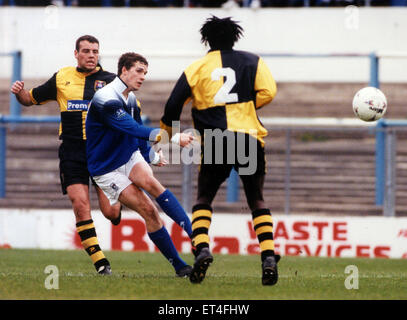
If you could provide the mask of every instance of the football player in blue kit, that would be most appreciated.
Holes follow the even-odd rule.
[[[118,76],[110,83],[96,93],[91,102],[86,120],[87,154],[89,172],[97,184],[104,192],[112,205],[118,202],[139,213],[145,222],[149,238],[174,267],[177,276],[184,277],[189,275],[192,268],[181,259],[168,233],[159,216],[158,210],[151,200],[143,191],[144,190],[153,196],[164,212],[178,224],[191,238],[192,232],[191,223],[185,211],[170,190],[166,189],[154,176],[151,168],[148,163],[161,166],[168,163],[161,152],[156,152],[150,147],[149,142],[160,142],[163,133],[158,129],[147,127],[142,124],[140,104],[134,93],[141,87],[148,70],[148,61],[142,56],[135,53],[125,53],[120,58],[118,64]],[[194,139],[192,135],[185,133],[180,133],[171,140],[178,143],[182,147],[188,146]]]

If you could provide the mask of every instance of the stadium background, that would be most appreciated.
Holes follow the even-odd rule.
[[[402,120],[406,117],[407,77],[407,43],[403,40],[407,30],[407,10],[403,7],[371,7],[341,6],[333,8],[313,7],[280,8],[272,7],[255,8],[231,6],[211,8],[191,4],[191,8],[103,7],[82,7],[84,2],[69,2],[72,6],[63,6],[61,1],[54,2],[57,6],[38,7],[22,6],[6,6],[2,0],[0,10],[0,52],[22,51],[22,77],[29,88],[41,83],[62,66],[74,64],[73,45],[76,38],[86,33],[95,35],[100,41],[103,68],[114,72],[117,58],[123,52],[134,51],[144,54],[150,62],[149,75],[138,96],[151,126],[158,126],[164,104],[176,79],[190,62],[206,52],[201,44],[198,29],[208,15],[231,16],[242,23],[246,35],[235,48],[263,54],[280,53],[287,56],[265,57],[277,82],[279,90],[275,101],[258,112],[271,131],[267,139],[268,174],[265,185],[265,198],[276,219],[276,241],[286,255],[363,256],[407,257],[403,247],[407,237],[406,204],[407,175],[405,163],[407,148],[402,127],[397,130],[396,184],[394,217],[383,217],[383,203],[377,204],[375,165],[376,138],[373,128],[355,120],[351,107],[352,96],[360,88],[369,84],[370,64],[368,55],[375,51],[394,58],[380,58],[380,87],[387,95],[389,108],[385,118]],[[79,246],[73,235],[74,225],[69,200],[60,193],[57,153],[57,124],[9,124],[3,124],[7,129],[6,174],[6,196],[1,200],[0,245],[25,248],[74,248]],[[219,216],[219,223],[214,219],[213,235],[217,252],[256,253],[251,235],[249,212],[241,189],[234,201],[228,198],[229,189],[225,183],[214,203],[214,210]],[[145,232],[133,213],[125,211],[123,224],[114,230],[97,210],[96,198],[92,191],[94,216],[101,244],[106,249],[137,250],[155,250],[144,238]],[[171,165],[165,168],[153,168],[158,178],[189,206],[195,195],[196,166],[192,167],[191,194],[185,199],[182,165]],[[9,115],[10,96],[11,58],[3,56],[0,60],[0,114]],[[58,115],[58,107],[51,103],[45,106],[22,109],[22,116]],[[182,119],[183,128],[192,127],[189,117],[190,107],[186,107]],[[188,244],[179,234],[177,245],[188,253]],[[49,225],[56,226],[51,237],[42,236]],[[386,231],[379,241],[375,238],[379,227]],[[138,233],[144,242],[139,248],[134,237]],[[230,228],[224,227],[234,218],[237,222]],[[326,6],[344,3],[325,2]],[[351,119],[345,126],[341,119]],[[173,227],[172,236],[178,233]]]

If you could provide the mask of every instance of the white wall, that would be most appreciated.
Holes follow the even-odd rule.
[[[402,51],[407,52],[407,8],[362,8],[353,10],[344,8],[306,8],[286,9],[264,8],[259,10],[247,9],[195,9],[175,8],[155,9],[133,8],[30,8],[2,7],[0,11],[0,52],[18,49],[23,51],[23,78],[47,78],[62,66],[75,64],[73,53],[75,39],[84,34],[93,34],[101,41],[101,53],[114,53],[112,58],[104,57],[103,64],[106,70],[116,71],[117,56],[123,52],[134,51],[146,55],[150,62],[149,79],[176,79],[195,57],[183,57],[176,59],[161,58],[154,55],[170,52],[193,52],[199,55],[204,53],[206,49],[200,42],[199,29],[206,18],[213,14],[223,17],[232,16],[241,23],[246,32],[235,48],[261,53],[268,52],[324,53],[332,52],[343,53],[365,53],[378,50]],[[277,81],[367,81],[369,74],[369,61],[365,58],[320,58],[316,59],[272,58],[266,60],[270,67]],[[383,59],[381,66],[381,80],[389,82],[407,82],[407,58],[403,59]],[[10,74],[10,59],[0,58],[0,78],[8,78]]]
[[[388,217],[346,217],[340,216],[330,217],[314,215],[310,216],[292,215],[273,215],[275,248],[277,253],[283,255],[333,257],[374,257],[407,259],[406,239],[407,235],[407,218],[403,217],[392,218]],[[0,209],[0,247],[24,248],[59,249],[69,249],[82,248],[75,229],[75,220],[71,210],[36,210]],[[250,215],[234,214],[215,214],[212,221],[210,237],[212,252],[217,253],[259,254],[259,250],[257,238],[253,228]],[[138,250],[154,252],[154,244],[149,240],[143,221],[140,216],[130,212],[123,212],[122,220],[119,226],[115,227],[98,211],[94,211],[92,215],[97,231],[99,243],[103,250]],[[191,245],[188,236],[164,213],[161,217],[177,248],[180,252],[187,253],[191,252]]]

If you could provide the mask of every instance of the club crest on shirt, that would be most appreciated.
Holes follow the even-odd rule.
[[[111,183],[110,186],[113,190],[117,192],[119,188],[115,183]]]
[[[96,91],[102,88],[106,85],[106,82],[101,80],[95,80],[94,85],[94,90]]]
[[[121,107],[120,109],[116,110],[115,115],[117,119],[119,119],[125,116],[126,114],[126,113]]]

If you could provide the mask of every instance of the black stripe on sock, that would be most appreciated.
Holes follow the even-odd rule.
[[[193,238],[200,234],[208,234],[208,229],[203,227],[199,228],[198,228],[194,230],[193,230],[192,234],[192,238]]]
[[[265,226],[269,226],[273,227],[273,223],[267,222],[262,222],[264,223],[260,223],[256,225],[253,227],[254,229],[255,230],[261,227]]]
[[[93,220],[91,219],[89,220],[87,220],[81,221],[77,223],[76,222],[76,227],[78,227],[89,224],[93,223]]]
[[[199,217],[195,217],[192,221],[191,223],[193,224],[197,221],[202,220],[207,220],[211,222],[211,218],[207,216],[197,216]]]
[[[96,233],[95,228],[90,228],[92,229],[88,229],[78,232],[78,233],[80,237],[81,241],[83,241],[92,237],[96,237]]]
[[[265,233],[260,234],[257,236],[260,243],[261,242],[262,242],[266,240],[273,240],[273,233],[269,232],[265,232]]]
[[[258,209],[253,211],[252,214],[253,219],[258,217],[262,215],[271,215],[271,214],[270,210],[265,208],[266,209]]]

